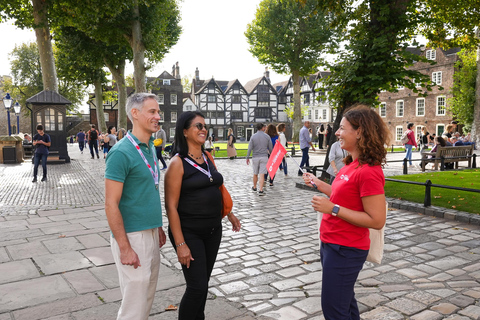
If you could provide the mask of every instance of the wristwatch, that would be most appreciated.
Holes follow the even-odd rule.
[[[335,204],[333,208],[331,213],[333,217],[334,216],[337,216],[340,209],[340,206],[336,204]]]

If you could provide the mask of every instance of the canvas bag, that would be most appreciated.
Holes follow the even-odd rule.
[[[409,140],[408,134],[410,131],[411,130],[406,130],[408,131],[405,131],[402,135],[400,140],[402,144],[405,144],[410,141]]]
[[[384,237],[385,225],[379,230],[369,228],[370,236],[370,247],[368,255],[366,260],[374,263],[381,264],[383,256],[384,242]],[[388,202],[386,202],[386,213],[388,213]]]

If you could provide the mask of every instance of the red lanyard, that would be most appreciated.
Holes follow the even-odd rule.
[[[135,147],[147,166],[151,174],[154,181],[155,187],[158,190],[159,181],[158,176],[159,178],[157,164],[155,158],[155,154],[152,149],[151,151],[152,151],[155,169],[155,171],[152,170],[151,166],[148,162],[140,148],[140,147],[136,142],[131,136],[128,132],[126,136]]]

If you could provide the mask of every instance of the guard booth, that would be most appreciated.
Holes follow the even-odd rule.
[[[37,125],[42,124],[44,128],[44,132],[50,136],[51,140],[51,146],[49,150],[50,153],[47,162],[52,163],[69,163],[70,159],[67,148],[66,115],[66,106],[71,104],[70,101],[61,95],[54,91],[48,91],[44,90],[26,100],[27,106],[31,105],[32,136],[36,134],[36,129]]]

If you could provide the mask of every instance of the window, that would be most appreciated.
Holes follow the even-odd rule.
[[[258,102],[269,102],[270,98],[269,89],[268,85],[260,85],[257,87],[258,95]]]
[[[386,104],[384,101],[382,104],[381,102],[379,109],[379,113],[381,117],[386,117]]]
[[[241,96],[239,95],[233,95],[232,98],[232,103],[240,103],[241,101]]]
[[[231,114],[231,119],[234,120],[242,120],[243,118],[243,112],[241,111],[232,111]]]
[[[170,135],[171,136],[169,137],[173,139],[175,135],[175,127],[172,128],[171,127],[169,131]]]
[[[441,85],[442,83],[442,72],[440,71],[438,72],[433,72],[432,75],[432,82],[438,85]]]
[[[211,95],[211,94],[207,96],[207,102],[216,102],[216,97],[215,95]]]
[[[187,105],[186,107],[186,111],[192,111],[192,106],[191,105]]]
[[[164,122],[164,112],[163,111],[159,111],[159,114],[160,118],[159,122]]]
[[[436,58],[436,51],[434,50],[427,50],[426,53],[426,58],[429,60],[435,60]]]
[[[403,117],[404,115],[404,101],[402,100],[400,100],[396,102],[396,116],[399,117]]]
[[[315,111],[315,120],[318,120],[319,118],[319,111],[317,108]]]
[[[171,122],[176,122],[177,120],[177,112],[171,112]]]
[[[163,85],[170,85],[170,79],[164,79],[163,81]]]
[[[177,95],[175,94],[171,94],[170,99],[171,97],[171,105],[177,105]]]
[[[416,126],[416,135],[415,135],[417,140],[419,140],[421,134],[421,130],[423,126]]]
[[[326,120],[327,118],[327,109],[323,109],[322,112],[322,119]]]
[[[239,126],[238,128],[237,126],[237,137],[244,137],[244,128],[243,126]]]
[[[311,120],[312,120],[312,111],[310,108],[308,111],[308,119]]]
[[[221,140],[225,139],[224,134],[224,129],[222,128],[218,128],[218,139],[223,139]]]
[[[402,85],[398,85],[397,88],[397,90],[404,90],[405,87]]]
[[[418,98],[416,101],[416,115],[419,116],[425,116],[425,99],[423,98]]]
[[[258,118],[270,118],[271,113],[271,109],[270,108],[258,107],[256,108],[255,109],[255,117]]]
[[[106,122],[109,122],[109,113],[108,112],[104,112],[104,117]]]
[[[45,121],[44,130],[47,131],[56,131],[55,110],[52,108],[47,108],[49,109],[45,109]]]
[[[308,94],[304,95],[304,103],[308,105],[309,103],[310,105],[310,96],[311,95]]]
[[[159,94],[158,97],[158,102],[160,105],[164,105],[164,94]]]
[[[446,100],[445,96],[438,96],[437,98],[436,111],[436,115],[440,116],[446,114]]]
[[[401,139],[401,137],[403,133],[403,127],[401,126],[397,126],[396,129],[396,134],[395,139],[396,141],[400,141]]]

